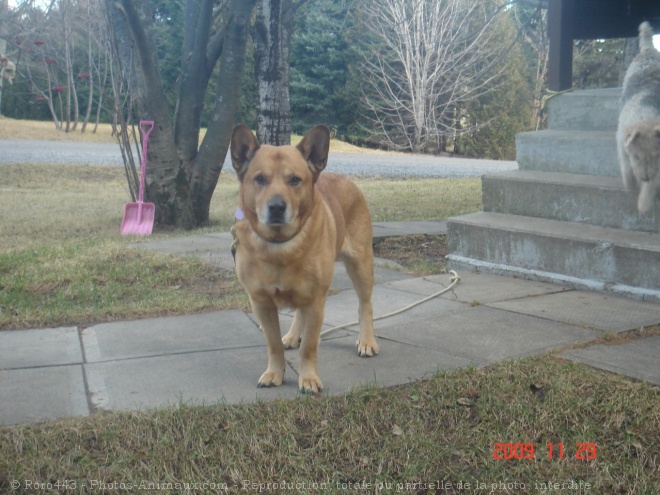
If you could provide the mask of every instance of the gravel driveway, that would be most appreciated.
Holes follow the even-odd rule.
[[[478,177],[482,175],[502,171],[514,170],[518,168],[516,161],[502,161],[420,155],[384,154],[331,153],[328,164],[327,170],[335,173],[390,177]],[[0,163],[38,163],[122,166],[121,154],[117,144],[85,143],[58,141],[15,140],[0,140]],[[223,170],[229,172],[233,172],[228,155]]]

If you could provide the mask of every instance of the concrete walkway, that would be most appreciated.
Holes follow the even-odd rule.
[[[265,342],[252,315],[236,310],[75,327],[0,332],[0,425],[22,424],[54,418],[89,415],[100,409],[133,410],[179,403],[210,404],[297,397],[298,350],[287,351],[286,381],[280,388],[256,389],[256,381],[267,364]],[[557,350],[562,357],[660,385],[660,336],[645,337],[618,345],[592,345],[576,349],[572,346],[590,342],[606,334],[660,324],[660,304],[623,299],[607,295],[567,289],[561,286],[465,271],[457,288],[404,314],[375,323],[381,352],[376,358],[358,358],[355,348],[356,328],[334,332],[320,345],[319,370],[327,394],[341,394],[355,386],[374,384],[389,386],[427,377],[439,371],[472,366],[485,366],[508,359],[519,358]],[[450,283],[448,274],[413,278],[391,268],[391,263],[377,261],[374,314],[379,315],[407,305],[437,291]],[[158,241],[146,241],[133,247],[175,254],[192,253],[220,266],[232,267],[229,234],[212,234]],[[333,286],[337,293],[329,298],[326,307],[326,327],[337,325],[357,319],[357,301],[343,267],[338,263]],[[445,222],[375,223],[376,237],[417,233],[444,233]],[[281,314],[282,327],[286,330],[292,319],[290,311]]]

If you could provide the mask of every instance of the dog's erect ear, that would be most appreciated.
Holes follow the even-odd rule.
[[[243,125],[237,125],[233,131],[231,139],[230,151],[233,168],[236,170],[239,180],[242,181],[250,161],[260,146],[260,144],[250,129]]]
[[[640,134],[639,130],[635,129],[631,129],[626,133],[624,143],[625,148],[629,148],[631,144],[635,142],[640,136]]]
[[[326,126],[321,124],[316,126],[307,133],[297,147],[300,151],[307,162],[309,167],[313,174],[315,182],[317,180],[320,173],[326,166],[328,157],[330,140],[330,134],[329,130]]]

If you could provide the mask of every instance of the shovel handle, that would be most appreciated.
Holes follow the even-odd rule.
[[[147,154],[148,142],[149,136],[154,127],[154,121],[140,120],[139,125],[140,131],[142,135],[142,147],[141,166],[141,170],[139,194],[139,203],[143,203],[145,184]]]

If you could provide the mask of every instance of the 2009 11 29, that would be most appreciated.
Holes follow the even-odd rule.
[[[522,460],[524,459],[531,460],[535,459],[536,450],[535,444],[531,442],[523,443],[518,442],[514,443],[510,442],[505,443],[499,442],[495,442],[493,449],[493,460],[508,460],[513,459]],[[590,442],[581,442],[576,444],[575,457],[578,460],[595,460],[597,457],[597,447],[596,443]],[[552,460],[555,459],[563,459],[565,455],[565,450],[564,445],[561,441],[557,443],[547,442],[548,452],[548,458]]]

